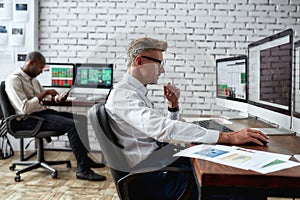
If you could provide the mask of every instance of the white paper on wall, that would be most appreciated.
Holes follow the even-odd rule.
[[[12,19],[13,7],[12,9],[13,4],[12,0],[0,0],[0,20],[10,20]]]
[[[14,10],[14,21],[17,22],[27,22],[29,17],[29,9],[28,0],[15,0],[14,7],[13,12]]]
[[[7,45],[8,43],[8,26],[5,24],[0,24],[0,45]]]
[[[24,45],[25,31],[24,24],[15,24],[11,26],[10,39],[10,45],[13,46],[22,46]]]

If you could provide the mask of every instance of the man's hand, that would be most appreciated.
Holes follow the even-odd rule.
[[[50,90],[45,90],[37,96],[39,100],[40,103],[42,101],[46,95],[51,95],[52,97],[52,98],[56,95],[58,94],[56,90],[52,89],[48,89]]]
[[[269,142],[269,137],[257,130],[253,130],[248,128],[246,128],[239,131],[233,132],[224,133],[226,132],[221,132],[218,141],[218,143],[237,144],[244,144],[250,142],[260,145],[264,145]]]
[[[55,96],[55,102],[59,103],[64,102],[66,101],[68,96],[69,96],[69,92],[70,91],[59,94]]]
[[[50,90],[46,90],[46,95],[56,96],[58,93],[57,91],[53,89],[48,89]]]
[[[164,86],[164,95],[168,100],[168,107],[170,108],[174,108],[178,107],[178,100],[180,96],[180,89],[175,86],[176,85],[172,85],[169,83],[165,85]]]

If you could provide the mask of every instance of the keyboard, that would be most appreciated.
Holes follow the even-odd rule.
[[[96,101],[103,100],[107,97],[103,95],[101,96],[90,96],[86,98],[88,101]]]
[[[68,96],[67,99],[67,101],[73,101],[77,99],[77,97],[72,96]]]
[[[198,125],[202,127],[207,129],[211,129],[216,130],[222,132],[233,132],[233,130],[227,127],[222,124],[219,123],[214,120],[209,119],[211,120],[206,120],[194,121],[193,123]]]

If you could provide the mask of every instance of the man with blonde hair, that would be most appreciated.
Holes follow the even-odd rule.
[[[160,75],[164,72],[163,52],[167,50],[167,42],[147,37],[132,41],[128,46],[127,51],[127,72],[121,81],[115,85],[108,98],[106,103],[106,107],[110,120],[110,125],[117,136],[120,144],[124,146],[125,156],[132,167],[136,166],[141,163],[152,157],[154,153],[163,149],[165,144],[177,144],[204,143],[213,144],[217,143],[240,144],[251,142],[261,145],[268,140],[267,136],[258,131],[247,129],[228,133],[211,130],[206,129],[194,124],[178,121],[179,115],[179,107],[178,100],[180,96],[180,90],[174,85],[167,83],[164,87],[164,95],[168,101],[168,116],[166,117],[161,113],[154,109],[153,105],[147,96],[147,84],[156,84]],[[175,174],[160,172],[152,173],[136,183],[132,192],[133,196],[137,199],[177,199],[183,190],[188,179],[186,174]],[[173,166],[191,170],[191,165],[188,158],[180,158],[175,161],[171,154],[153,160],[152,165],[154,162],[163,163],[163,166]],[[193,193],[189,199],[198,199],[198,193],[196,183],[192,186]]]

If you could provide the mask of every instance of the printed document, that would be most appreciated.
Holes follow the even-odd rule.
[[[181,156],[201,159],[206,160],[217,163],[246,170],[252,170],[264,174],[300,165],[299,162],[290,161],[291,155],[287,155],[254,150],[234,146],[216,145],[210,145],[202,144],[200,145],[196,145],[181,151],[175,154],[174,156]]]

